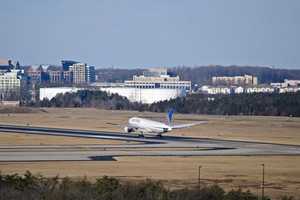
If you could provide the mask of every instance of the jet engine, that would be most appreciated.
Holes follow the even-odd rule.
[[[127,133],[133,132],[134,130],[134,129],[126,126],[125,128],[124,126],[124,131]]]

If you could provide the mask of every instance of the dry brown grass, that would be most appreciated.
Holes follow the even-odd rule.
[[[121,157],[116,161],[60,162],[16,163],[0,162],[0,170],[5,173],[23,172],[29,170],[49,176],[54,176],[58,174],[62,176],[80,177],[85,175],[92,179],[98,176],[107,175],[119,177],[132,180],[148,178],[163,180],[169,187],[196,186],[197,167],[200,163],[203,167],[202,173],[205,183],[217,182],[229,189],[237,187],[250,188],[253,192],[257,192],[257,185],[261,178],[261,163],[266,163],[267,194],[276,197],[285,194],[300,196],[300,156],[205,156],[203,157]],[[236,116],[227,117],[221,116],[185,115],[177,114],[175,123],[184,123],[199,120],[208,120],[209,123],[182,130],[172,131],[169,135],[178,135],[209,138],[258,141],[300,145],[300,118],[272,117],[258,117]],[[130,111],[111,111],[92,109],[57,109],[45,109],[46,112],[9,114],[0,114],[0,123],[23,124],[29,124],[33,126],[41,126],[95,130],[122,131],[122,125],[126,124],[129,117],[134,116],[146,117],[164,121],[166,114],[158,113],[142,113]],[[28,144],[31,140],[47,142],[51,144],[68,144],[72,143],[97,144],[98,141],[91,139],[69,138],[62,137],[27,135],[18,134],[12,135],[0,134],[0,144],[8,144],[21,143]]]
[[[228,189],[236,189],[239,187],[257,192],[257,188],[260,183],[261,177],[261,163],[265,163],[266,167],[266,194],[275,197],[285,194],[299,196],[300,192],[300,157],[294,156],[286,156],[250,157],[237,156],[215,157],[206,156],[202,157],[120,157],[116,159],[119,161],[95,161],[73,162],[47,162],[33,163],[29,162],[19,163],[0,163],[0,168],[3,173],[23,173],[27,170],[49,176],[62,175],[60,176],[81,177],[86,176],[92,180],[98,177],[106,175],[113,176],[128,180],[141,180],[147,178],[163,181],[169,188],[193,187],[197,185],[198,165],[202,165],[201,176],[204,184],[210,184],[217,183]]]
[[[208,123],[186,129],[176,130],[168,134],[175,135],[201,137],[226,139],[243,140],[247,140],[278,143],[289,144],[300,144],[300,118],[274,117],[231,116],[227,117],[221,116],[191,115],[185,115],[179,114],[175,116],[175,123],[183,123],[200,120],[208,120]],[[84,108],[73,109],[51,108],[35,113],[22,113],[0,114],[0,123],[20,124],[25,125],[55,127],[66,128],[85,129],[90,130],[123,131],[123,126],[126,125],[128,118],[134,116],[138,116],[152,118],[158,120],[165,121],[165,113],[156,113],[129,111],[115,111]]]

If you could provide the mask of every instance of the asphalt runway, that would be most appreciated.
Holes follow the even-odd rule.
[[[92,138],[96,140],[103,139],[127,141],[134,141],[135,143],[112,145],[35,145],[0,145],[0,162],[15,161],[21,162],[36,161],[68,161],[99,160],[114,160],[114,157],[127,156],[242,156],[255,156],[259,155],[263,156],[270,155],[300,155],[300,146],[296,145],[289,145],[265,143],[242,141],[225,140],[202,138],[171,136],[172,132],[165,136],[161,137],[148,137],[142,138],[133,134],[101,131],[94,131],[67,129],[40,127],[8,125],[0,125],[0,132],[49,135],[88,138]]]

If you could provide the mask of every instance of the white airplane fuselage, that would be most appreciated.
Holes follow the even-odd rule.
[[[127,133],[133,132],[137,132],[141,134],[142,135],[146,134],[155,135],[160,135],[167,132],[172,130],[172,127],[168,125],[161,122],[151,120],[142,118],[134,117],[133,117],[128,120],[128,125],[129,126],[125,127],[125,132],[129,132]]]

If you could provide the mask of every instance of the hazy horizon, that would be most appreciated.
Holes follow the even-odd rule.
[[[204,0],[200,1],[194,0],[183,1],[175,0],[150,1],[126,0],[91,0],[87,1],[79,0],[60,0],[46,1],[30,0],[26,1],[10,0],[2,0],[0,8],[0,21],[1,25],[0,34],[0,58],[16,60],[25,65],[34,64],[49,64],[60,65],[61,59],[69,59],[81,61],[98,67],[132,68],[157,67],[155,66],[170,67],[183,65],[188,66],[220,65],[263,66],[288,69],[300,69],[300,39],[300,15],[298,11],[300,7],[300,1],[294,0],[285,1],[279,0]]]

